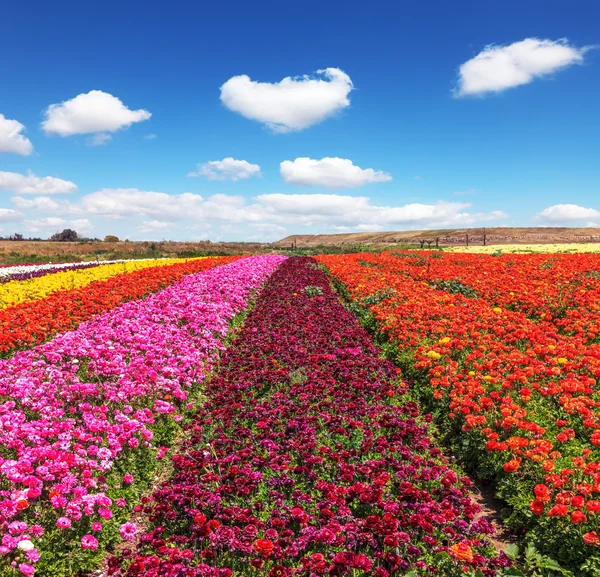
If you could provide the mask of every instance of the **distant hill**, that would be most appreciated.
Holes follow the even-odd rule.
[[[486,244],[490,245],[499,244],[531,244],[600,242],[600,228],[574,228],[544,227],[516,228],[500,227],[498,228],[475,228],[411,231],[370,232],[313,235],[291,235],[272,244],[276,247],[290,247],[294,245],[298,248],[305,247],[365,244],[418,244],[422,241],[432,241],[434,244],[437,238],[440,246],[464,245],[466,241],[466,235],[469,234],[469,244],[478,245],[483,244],[484,229],[486,238]]]

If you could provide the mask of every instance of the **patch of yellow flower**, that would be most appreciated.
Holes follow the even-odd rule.
[[[178,259],[150,259],[135,261],[131,261],[102,265],[86,269],[56,272],[41,277],[8,282],[0,285],[0,310],[29,301],[40,300],[58,291],[69,290],[84,287],[93,282],[106,280],[117,275],[129,273],[143,269],[180,263],[197,259],[180,258]]]
[[[441,354],[433,350],[431,350],[427,353],[427,357],[428,357],[433,360],[437,360],[441,358]]]
[[[498,251],[511,254],[522,253],[600,253],[600,243],[554,243],[552,244],[515,244],[479,246],[472,246],[466,247],[462,246],[452,247],[444,247],[445,251],[466,253],[487,254],[494,253]]]

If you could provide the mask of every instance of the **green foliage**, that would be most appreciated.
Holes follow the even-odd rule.
[[[430,281],[430,284],[433,288],[453,294],[460,294],[468,298],[478,299],[478,296],[474,289],[462,283],[456,279],[444,280],[437,279]]]
[[[313,298],[317,296],[321,296],[323,295],[323,291],[322,287],[318,286],[309,285],[304,288],[304,292],[311,298]]]

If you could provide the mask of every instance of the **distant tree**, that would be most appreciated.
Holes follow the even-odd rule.
[[[76,241],[80,238],[77,232],[71,229],[64,229],[62,232],[53,234],[49,240],[53,241],[62,242],[71,242]]]
[[[19,233],[15,233],[13,236],[9,237],[9,240],[17,241],[21,241],[25,239],[24,238],[23,235]]]
[[[104,237],[104,242],[112,242],[110,243],[120,242],[118,237],[114,235],[108,235]]]

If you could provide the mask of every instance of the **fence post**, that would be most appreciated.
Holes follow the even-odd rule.
[[[466,245],[468,248],[469,244],[469,236],[467,232],[466,237]]]

